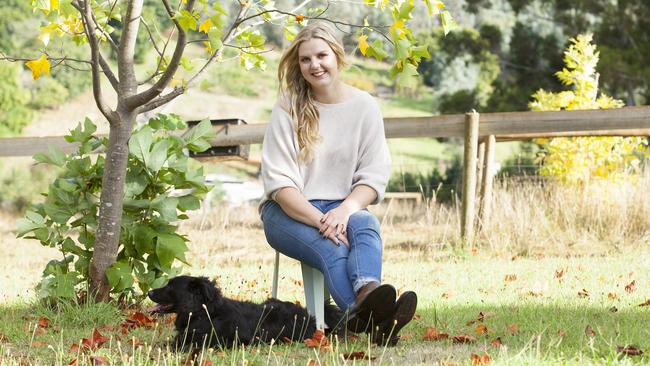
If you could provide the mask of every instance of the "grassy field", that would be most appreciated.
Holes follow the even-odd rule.
[[[464,245],[458,236],[457,208],[430,202],[417,206],[405,203],[383,204],[372,209],[381,218],[384,241],[384,280],[393,284],[401,291],[409,289],[419,293],[417,318],[402,331],[402,339],[396,348],[371,347],[364,336],[317,351],[302,344],[244,347],[233,350],[206,350],[198,364],[301,365],[385,364],[390,365],[470,365],[482,360],[495,365],[649,365],[650,306],[639,306],[650,301],[650,255],[648,251],[650,200],[644,193],[648,179],[626,186],[617,185],[616,191],[575,194],[575,189],[530,184],[496,185],[493,222],[482,232],[475,246]],[[14,239],[12,216],[1,217],[3,256],[0,260],[1,301],[0,308],[0,364],[68,364],[75,359],[79,365],[104,361],[115,364],[187,365],[187,355],[167,352],[165,343],[174,334],[168,318],[156,318],[152,328],[140,327],[121,334],[121,324],[148,305],[127,310],[104,304],[64,306],[54,310],[36,302],[32,291],[46,262],[58,254],[31,241]],[[273,252],[266,244],[255,208],[219,208],[210,214],[200,231],[198,213],[179,227],[191,240],[189,259],[192,265],[183,272],[215,278],[227,296],[258,301],[270,295]],[[281,262],[280,298],[291,301],[303,301],[299,264],[284,257]],[[99,348],[83,351],[72,346],[90,338],[95,328],[106,338]],[[344,360],[344,353],[362,352],[372,360]],[[635,357],[618,351],[639,349],[646,353]],[[452,338],[470,340],[461,344]]]

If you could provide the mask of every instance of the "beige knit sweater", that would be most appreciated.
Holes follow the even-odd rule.
[[[299,150],[295,126],[287,112],[277,102],[273,108],[271,118],[266,130],[263,142],[261,172],[265,191],[260,207],[266,201],[273,198],[275,192],[284,187],[294,187],[308,199],[337,200],[346,198],[355,186],[362,184],[373,188],[378,196],[374,203],[378,203],[383,197],[390,174],[391,160],[385,137],[383,120],[379,106],[373,97],[364,91],[355,89],[351,98],[344,102],[335,104],[316,103],[320,113],[319,132],[322,141],[317,145],[313,160],[306,164],[298,160]]]

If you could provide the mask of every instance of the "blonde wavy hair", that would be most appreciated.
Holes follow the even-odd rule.
[[[297,137],[300,151],[299,158],[306,163],[312,160],[315,147],[320,141],[319,128],[319,115],[310,85],[304,78],[300,70],[299,59],[299,47],[304,42],[316,38],[320,39],[326,42],[335,54],[339,71],[346,66],[345,53],[343,45],[336,37],[333,29],[324,23],[313,23],[306,26],[299,32],[290,45],[284,52],[280,60],[278,69],[279,89],[281,104],[296,124]]]

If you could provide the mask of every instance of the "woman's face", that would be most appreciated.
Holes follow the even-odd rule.
[[[319,38],[313,38],[301,43],[298,50],[298,61],[302,75],[314,90],[325,90],[334,85],[338,78],[338,63],[336,55],[327,42]]]

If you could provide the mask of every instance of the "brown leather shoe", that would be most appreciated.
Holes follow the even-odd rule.
[[[394,311],[392,315],[377,326],[371,333],[372,342],[382,346],[395,346],[398,342],[399,338],[398,334],[401,329],[413,319],[417,306],[417,296],[415,292],[411,291],[407,291],[400,296],[395,305]]]
[[[348,314],[347,329],[352,332],[359,333],[373,328],[373,324],[378,324],[392,315],[394,311],[395,307],[396,290],[391,284],[382,284],[380,285],[376,282],[371,282],[359,291],[355,304],[350,307]]]

